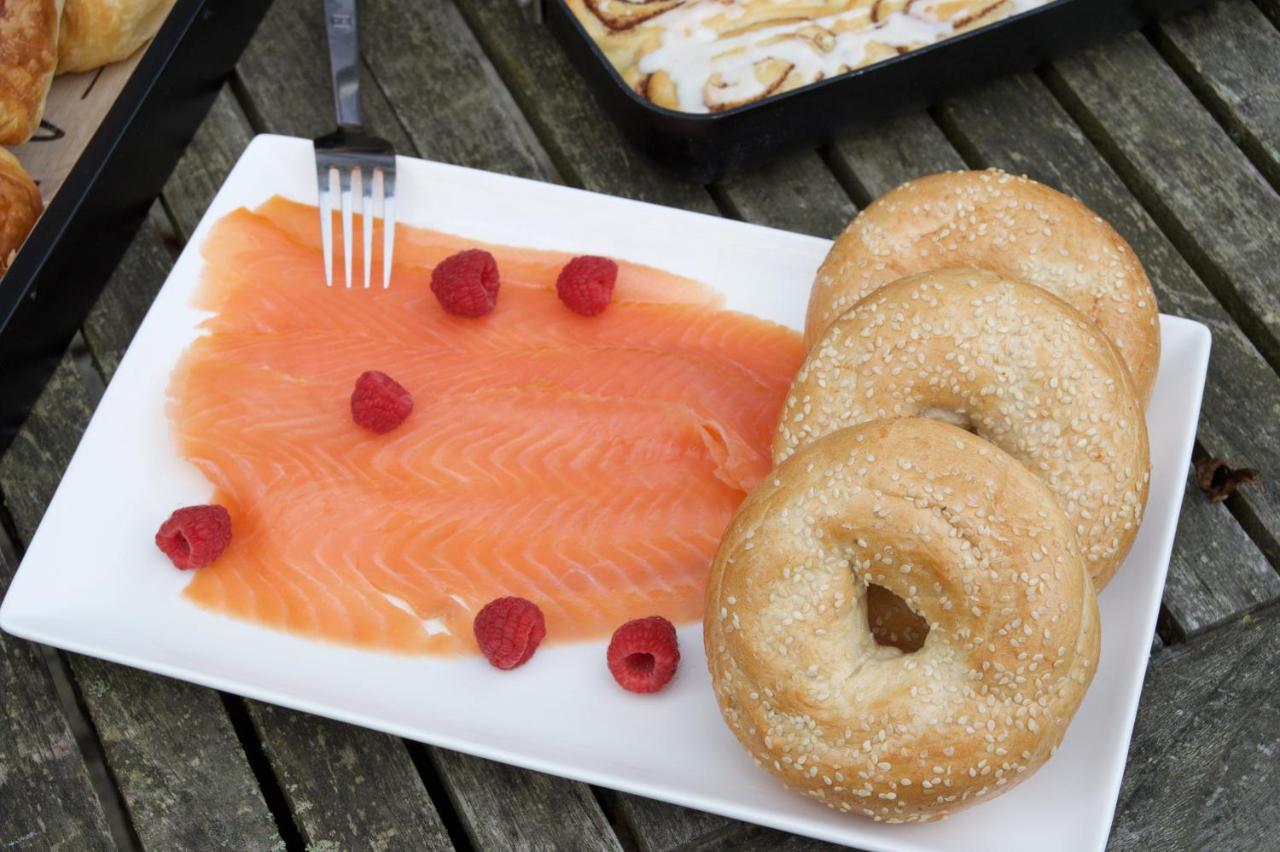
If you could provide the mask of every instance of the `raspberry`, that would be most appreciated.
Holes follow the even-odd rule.
[[[214,562],[225,549],[231,540],[232,532],[230,516],[226,508],[216,505],[198,505],[178,509],[162,524],[155,536],[156,545],[168,556],[177,568],[185,570],[202,568]]]
[[[639,693],[652,693],[663,689],[676,673],[680,658],[675,628],[670,621],[659,615],[630,621],[618,628],[613,635],[607,651],[608,667],[614,678],[624,689]]]
[[[496,305],[499,287],[499,274],[496,261],[490,252],[479,249],[471,249],[458,252],[439,263],[432,272],[430,288],[446,312],[454,315],[473,318],[483,316],[491,312]]]
[[[401,425],[413,410],[413,398],[406,389],[386,374],[378,371],[366,371],[358,377],[350,401],[353,420],[360,426],[378,434],[386,433]]]
[[[520,666],[531,658],[546,633],[544,616],[540,609],[530,601],[517,597],[503,597],[494,600],[483,607],[474,618],[473,630],[480,650],[492,665],[500,669],[507,670]]]
[[[612,259],[596,256],[581,256],[573,259],[564,266],[557,279],[556,287],[558,296],[564,304],[576,313],[585,316],[592,316],[602,313],[609,305],[618,274],[618,266]]]

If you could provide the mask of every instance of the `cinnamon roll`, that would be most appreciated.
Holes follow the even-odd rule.
[[[767,0],[565,0],[581,23],[629,85],[658,106],[691,113],[717,112],[739,107],[908,52],[1042,5],[1048,0]]]

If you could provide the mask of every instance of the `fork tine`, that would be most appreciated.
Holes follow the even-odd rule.
[[[383,269],[384,289],[389,288],[393,261],[393,253],[395,234],[395,172],[394,161],[391,167],[382,169],[383,220],[384,236],[383,259]]]
[[[374,169],[361,167],[362,196],[363,200],[362,209],[363,241],[363,287],[368,290],[371,285],[371,277],[374,209]]]
[[[327,288],[333,286],[333,232],[332,213],[331,176],[329,167],[317,162],[317,172],[320,219],[326,283]]]
[[[352,181],[351,170],[347,168],[339,168],[340,194],[341,199],[345,285],[349,290],[352,286],[353,247],[353,218],[351,185]]]

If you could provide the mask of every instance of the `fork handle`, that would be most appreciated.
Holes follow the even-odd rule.
[[[324,0],[324,7],[335,108],[338,125],[346,127],[358,127],[362,125],[359,91],[360,66],[356,0]]]

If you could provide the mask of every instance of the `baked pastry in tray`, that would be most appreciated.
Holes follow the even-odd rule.
[[[689,113],[719,112],[752,103],[905,53],[1047,4],[1049,0],[743,0],[566,0],[567,4],[629,86],[658,106]]]
[[[39,125],[48,91],[57,65],[57,40],[63,0],[5,0],[0,6],[0,144],[19,144],[29,139]]]
[[[174,0],[65,0],[58,46],[58,73],[83,72],[127,58],[156,34],[174,4]]]
[[[17,250],[31,230],[42,209],[41,196],[34,182],[18,162],[16,158],[5,149],[0,148],[0,277],[4,274]]]
[[[719,113],[870,65],[1051,2],[1043,0],[566,0],[578,20],[629,85],[655,104],[686,113]]]

